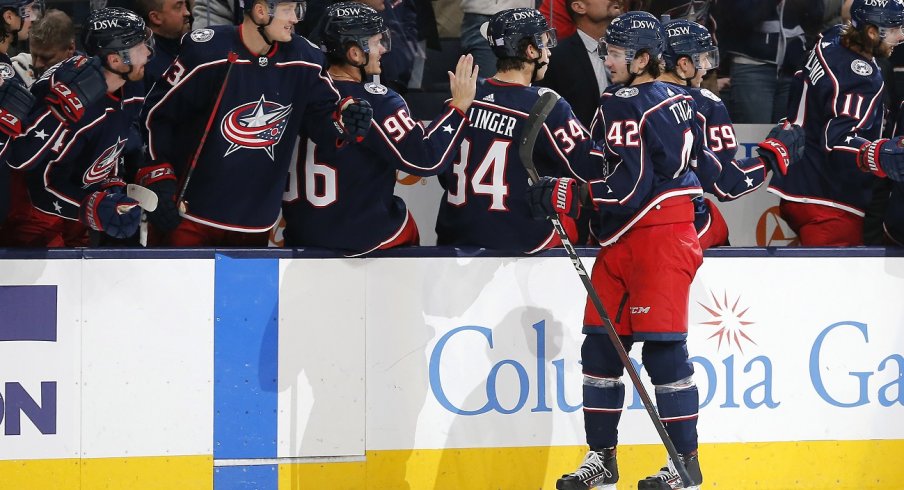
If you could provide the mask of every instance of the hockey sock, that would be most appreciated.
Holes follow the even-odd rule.
[[[678,452],[682,454],[687,454],[697,449],[698,442],[697,437],[697,426],[699,399],[698,390],[691,376],[672,383],[655,386],[655,393],[659,413],[666,430],[673,441]]]
[[[617,428],[622,410],[625,394],[625,386],[619,378],[608,378],[596,376],[585,373],[583,379],[583,393],[585,430],[588,444],[592,450],[596,451],[617,446]]]

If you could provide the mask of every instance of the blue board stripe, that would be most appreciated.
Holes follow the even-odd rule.
[[[216,467],[214,470],[214,490],[278,490],[278,469],[276,464],[269,465]]]
[[[214,459],[229,459],[275,458],[277,454],[278,300],[279,272],[277,259],[235,259],[218,253],[215,266],[214,399]]]
[[[39,285],[37,286],[0,286],[0,341],[46,341],[55,342],[57,338],[57,285]]]

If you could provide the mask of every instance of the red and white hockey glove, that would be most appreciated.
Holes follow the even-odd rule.
[[[84,115],[88,107],[99,100],[106,94],[107,88],[100,59],[96,57],[75,56],[61,63],[52,74],[49,81],[49,93],[45,99],[49,104],[54,115],[63,122],[77,123]]]
[[[531,185],[527,191],[527,196],[533,218],[539,220],[555,217],[560,214],[576,219],[580,213],[580,195],[578,182],[571,178],[557,178],[542,176],[539,181]]]
[[[787,175],[787,169],[802,156],[805,143],[805,133],[802,127],[781,122],[771,129],[765,140],[758,144],[757,153],[770,167],[773,172]]]
[[[370,104],[367,100],[353,98],[349,96],[342,99],[339,103],[333,117],[333,121],[334,125],[340,134],[340,138],[345,141],[360,143],[368,133],[373,115],[373,110]]]
[[[857,165],[863,172],[870,172],[879,177],[887,177],[892,180],[898,182],[904,181],[904,137],[897,137],[892,139],[881,139],[863,145],[857,158]]]
[[[22,133],[22,122],[27,116],[30,111],[35,99],[28,89],[13,79],[4,80],[0,88],[0,132],[11,137],[16,137]]]

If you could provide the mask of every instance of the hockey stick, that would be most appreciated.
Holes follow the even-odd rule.
[[[692,486],[692,480],[661,420],[622,343],[599,296],[595,290],[588,274],[569,239],[558,217],[549,217],[564,247],[591,300],[603,322],[609,338],[612,343],[634,386],[640,395],[642,402],[656,429],[684,485],[688,487]],[[522,163],[530,178],[531,184],[540,181],[539,175],[533,162],[533,151],[538,134],[547,117],[559,99],[559,95],[552,91],[545,91],[532,107],[520,139],[519,155]]]
[[[127,184],[127,196],[139,202],[139,205],[142,209],[139,228],[139,244],[145,248],[147,246],[148,238],[148,223],[147,212],[152,212],[157,209],[158,201],[158,195],[149,189],[136,184]]]
[[[225,92],[231,71],[239,56],[234,52],[230,51],[227,56],[227,62],[228,66],[219,92],[196,150],[191,161],[185,177],[182,183],[177,202],[180,213],[186,212],[187,208],[187,204],[184,199],[187,188],[194,171],[203,148]]]

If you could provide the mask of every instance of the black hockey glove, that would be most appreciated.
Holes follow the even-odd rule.
[[[531,185],[527,191],[527,197],[533,219],[540,220],[559,215],[566,215],[575,219],[579,216],[580,211],[579,190],[578,182],[571,178],[554,178],[543,175],[538,182]]]
[[[764,161],[769,164],[772,171],[786,176],[788,167],[802,157],[805,146],[805,133],[802,127],[781,122],[771,129],[765,140],[758,144],[757,152]]]
[[[30,111],[35,99],[28,89],[13,79],[9,79],[4,81],[0,88],[0,132],[11,137],[16,137],[22,133],[22,122],[27,116]]]
[[[880,139],[862,146],[857,159],[857,165],[863,172],[870,172],[880,177],[886,177],[897,182],[904,182],[904,137],[898,137],[891,139]]]
[[[178,211],[176,200],[177,196],[177,180],[172,166],[168,162],[141,168],[136,175],[136,182],[141,185],[155,192],[158,197],[158,205],[154,211],[147,214],[149,222],[161,231],[167,233],[175,229],[181,223],[182,218]]]
[[[333,117],[335,127],[339,132],[341,140],[358,143],[363,141],[369,130],[374,111],[368,101],[351,97],[346,97],[339,102]]]
[[[52,74],[49,81],[49,94],[45,97],[55,116],[63,122],[78,122],[84,114],[87,107],[98,101],[105,95],[107,88],[100,59],[95,57],[76,56],[61,63]]]

